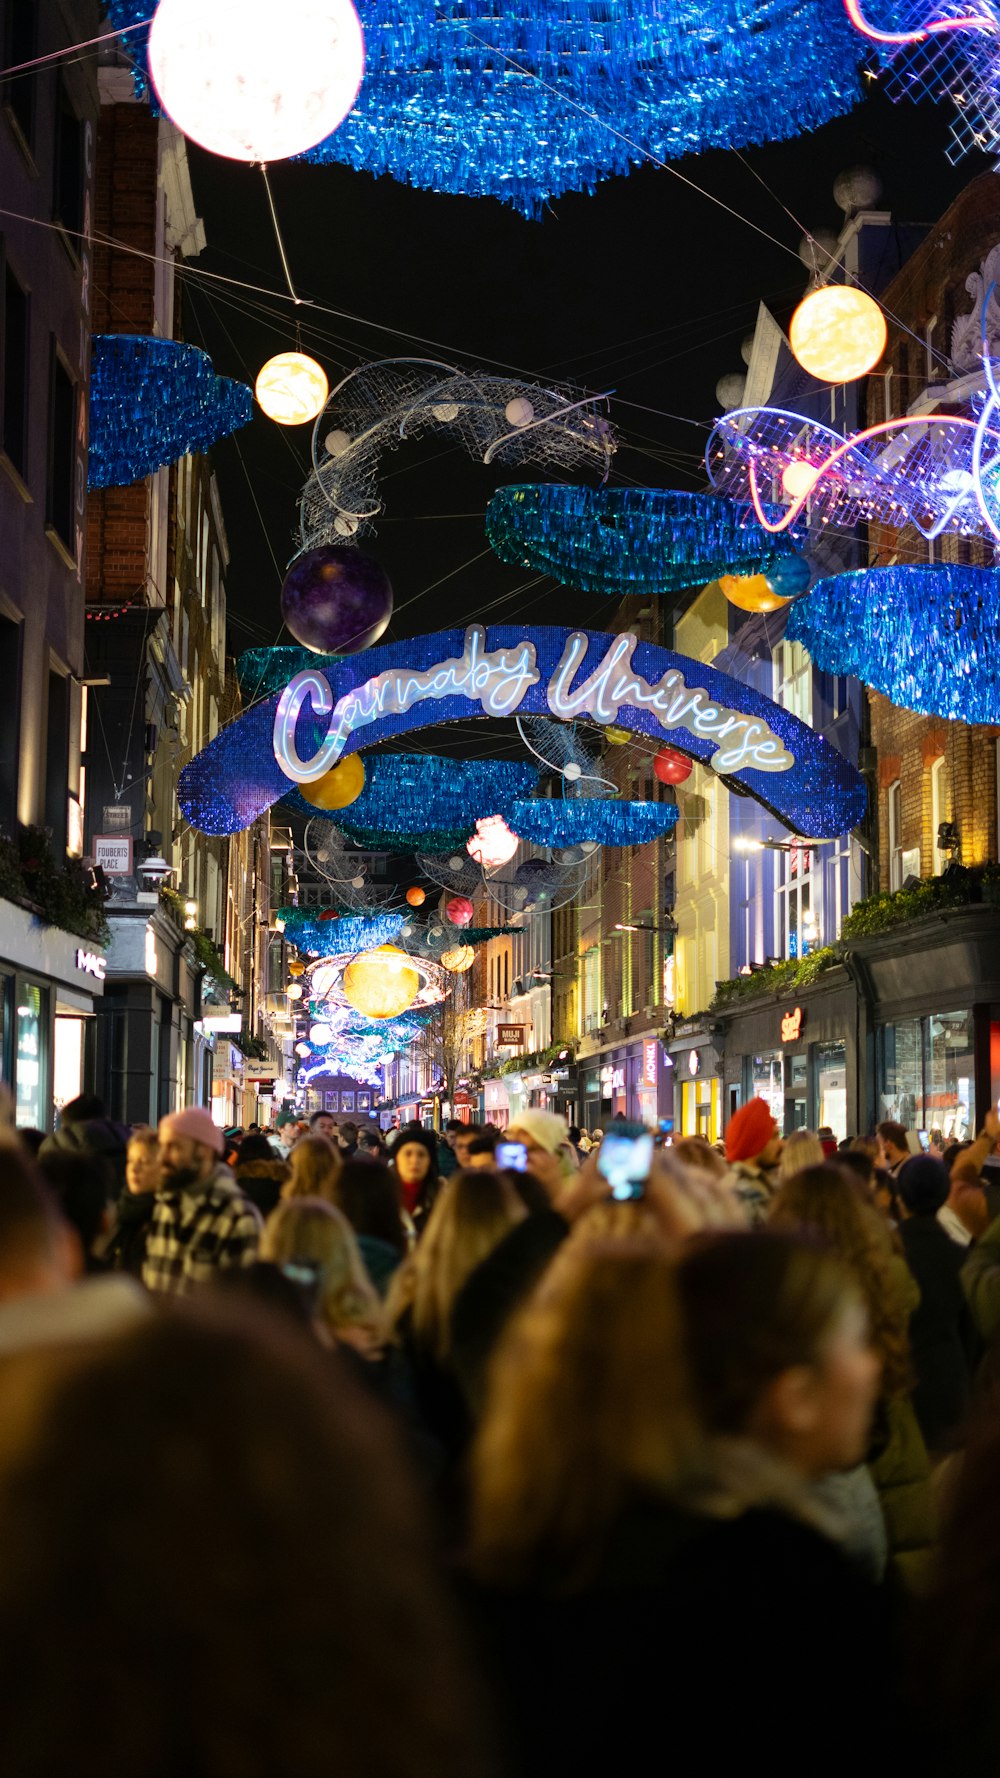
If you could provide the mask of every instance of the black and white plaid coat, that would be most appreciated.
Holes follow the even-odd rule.
[[[158,1193],[148,1234],[142,1280],[149,1290],[160,1293],[181,1293],[211,1281],[219,1269],[252,1265],[257,1256],[262,1220],[255,1206],[240,1190],[228,1169],[220,1165],[205,1185],[178,1191],[164,1190]]]

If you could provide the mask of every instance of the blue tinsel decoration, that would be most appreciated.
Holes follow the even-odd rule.
[[[1000,723],[1000,675],[996,669],[1000,643],[1000,571],[951,565],[931,566],[899,565],[851,572],[818,582],[810,594],[790,607],[785,638],[801,642],[821,670],[841,675],[854,675],[901,707],[923,714],[974,723]]]
[[[715,496],[629,488],[594,489],[553,483],[503,487],[493,496],[486,510],[485,533],[495,553],[504,562],[539,570],[581,591],[620,596],[633,589],[662,595],[706,583],[727,572],[762,573],[773,559],[792,554],[787,537],[773,538],[757,522],[752,512]]]
[[[394,828],[366,828],[344,821],[341,811],[337,811],[337,825],[343,834],[365,850],[403,855],[420,854],[444,854],[463,850],[473,831],[472,824],[458,828],[423,831],[401,831]]]
[[[322,655],[296,644],[247,649],[237,659],[236,670],[241,693],[244,699],[251,702],[282,689],[295,674],[306,669],[324,670],[337,664],[342,657],[334,655]]]
[[[590,841],[610,846],[641,845],[671,831],[677,821],[679,812],[676,804],[608,799],[572,798],[542,799],[515,803],[511,821],[512,829],[523,839],[547,848],[563,848]]]
[[[669,161],[698,151],[786,139],[847,112],[859,100],[858,68],[865,50],[850,26],[840,0],[614,0],[533,0],[532,5],[498,5],[496,0],[356,0],[366,39],[366,73],[356,105],[339,129],[306,158],[334,161],[434,190],[496,197],[535,215],[547,200],[569,190],[591,190],[608,175],[627,172],[650,156]],[[150,10],[138,0],[106,0],[111,19],[119,26],[138,23]],[[144,34],[137,32],[126,40],[141,61]]]
[[[97,335],[93,337],[89,397],[89,488],[130,485],[189,453],[206,451],[218,440],[249,422],[252,412],[252,393],[247,385],[216,375],[209,357],[194,346],[149,336]]]
[[[392,942],[399,933],[404,923],[404,915],[400,913],[385,913],[374,909],[329,920],[319,920],[314,910],[290,908],[282,908],[278,916],[285,923],[285,939],[311,955],[327,956],[362,950]]]
[[[516,799],[535,789],[539,769],[530,763],[486,759],[468,760],[431,755],[416,755],[379,752],[364,755],[366,782],[358,798],[342,810],[326,812],[307,802],[308,787],[292,792],[283,800],[309,814],[327,814],[346,835],[367,845],[372,835],[397,843],[372,845],[372,850],[429,851],[462,847],[480,817],[507,813]],[[414,843],[428,835],[437,842],[427,845]]]

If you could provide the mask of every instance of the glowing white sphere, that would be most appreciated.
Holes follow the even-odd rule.
[[[332,1027],[328,1022],[318,1021],[310,1027],[309,1035],[310,1043],[316,1045],[324,1045],[332,1041]]]
[[[290,1000],[300,1000],[303,996],[303,988],[300,983],[294,982],[287,987],[286,991],[287,995]]]
[[[326,404],[329,392],[327,377],[321,366],[308,356],[295,350],[275,355],[264,364],[257,377],[255,388],[256,399],[266,416],[280,424],[297,425],[313,421]]]
[[[476,823],[476,831],[467,842],[466,850],[473,859],[487,869],[500,867],[514,856],[520,842],[518,836],[514,835],[500,815],[478,819]]]
[[[576,762],[569,762],[563,769],[563,775],[566,780],[570,782],[576,782],[582,777],[582,768],[580,764]]]
[[[515,427],[524,427],[530,424],[534,418],[534,409],[532,404],[526,397],[515,397],[505,406],[505,417],[509,424]]]
[[[349,434],[341,429],[332,429],[326,436],[324,442],[327,453],[331,456],[336,458],[342,455],[350,448],[352,440]]]
[[[364,39],[358,16],[349,0],[259,0],[160,0],[149,34],[149,69],[163,109],[185,135],[215,154],[245,162],[274,162],[307,151],[330,135],[343,121],[355,102],[364,71]]]
[[[793,459],[786,464],[782,473],[782,487],[785,494],[794,500],[807,496],[811,491],[819,477],[819,468],[804,459]]]

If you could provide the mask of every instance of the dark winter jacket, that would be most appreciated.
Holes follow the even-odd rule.
[[[905,1256],[920,1291],[920,1302],[910,1317],[909,1332],[916,1383],[912,1396],[913,1406],[928,1449],[938,1453],[953,1447],[969,1405],[976,1334],[960,1279],[967,1252],[950,1239],[935,1216],[914,1215],[902,1221],[899,1231]]]
[[[83,1122],[71,1122],[63,1125],[45,1140],[40,1149],[41,1156],[51,1153],[83,1154],[100,1162],[106,1178],[108,1202],[113,1202],[126,1187],[125,1167],[129,1132],[126,1127],[108,1118],[101,1117]]]
[[[104,1255],[106,1262],[110,1268],[141,1278],[146,1249],[146,1241],[156,1199],[156,1192],[136,1194],[126,1189],[117,1201],[115,1225]]]
[[[277,1158],[272,1161],[257,1160],[236,1166],[235,1173],[236,1180],[242,1191],[257,1208],[265,1219],[276,1207],[280,1199],[282,1185],[290,1177],[291,1171],[288,1163]]]
[[[390,1243],[378,1237],[365,1234],[357,1234],[357,1243],[369,1277],[380,1297],[385,1297],[390,1283],[403,1258],[401,1252]]]

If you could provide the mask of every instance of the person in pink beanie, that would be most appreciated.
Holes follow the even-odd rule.
[[[163,1181],[154,1205],[141,1280],[150,1291],[163,1294],[181,1294],[200,1284],[211,1282],[221,1268],[250,1265],[256,1260],[262,1223],[258,1210],[240,1189],[229,1169],[222,1164],[223,1136],[205,1108],[191,1107],[161,1118],[158,1130]]]
[[[724,1137],[725,1154],[730,1167],[726,1182],[742,1205],[748,1221],[755,1224],[765,1221],[774,1188],[773,1172],[781,1153],[783,1142],[776,1122],[767,1102],[758,1096],[751,1099],[736,1112],[727,1125]]]

